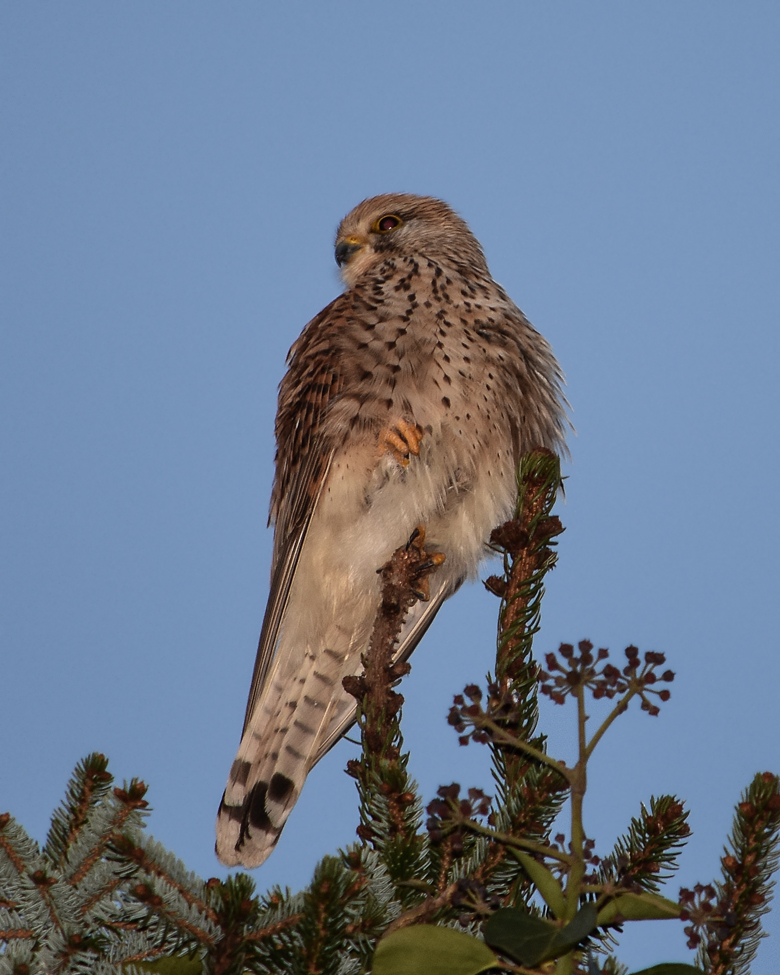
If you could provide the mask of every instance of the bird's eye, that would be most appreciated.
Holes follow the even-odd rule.
[[[395,229],[402,224],[402,220],[396,214],[389,214],[383,216],[376,221],[372,229],[380,233],[386,233]]]

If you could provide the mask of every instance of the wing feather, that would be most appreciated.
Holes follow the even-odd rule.
[[[272,492],[270,521],[275,526],[270,591],[262,626],[243,726],[245,731],[261,694],[276,654],[280,630],[301,552],[338,444],[323,434],[322,425],[329,407],[343,387],[344,381],[341,356],[328,353],[321,336],[338,325],[343,316],[342,308],[344,296],[340,296],[317,315],[306,327],[288,354],[288,370],[280,385],[275,433],[277,444],[275,477]]]
[[[411,610],[402,629],[399,645],[392,662],[405,662],[409,658],[431,624],[443,602],[458,590],[466,576],[456,580],[445,580],[435,587],[435,573],[431,578],[432,597],[427,601],[416,603]],[[311,763],[311,768],[337,743],[355,722],[356,703],[353,701],[347,712],[339,715],[336,724],[329,728],[321,740]]]
[[[262,691],[276,653],[279,633],[299,559],[313,515],[329,470],[333,455],[332,450],[323,465],[313,452],[300,467],[301,488],[295,492],[294,510],[291,514],[292,528],[286,532],[275,549],[270,590],[261,630],[242,732],[243,736]],[[318,486],[312,497],[309,489],[314,482]],[[276,540],[279,540],[282,533],[277,526]]]

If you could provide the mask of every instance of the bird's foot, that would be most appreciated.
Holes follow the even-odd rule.
[[[410,455],[418,456],[420,452],[420,443],[424,435],[423,429],[418,425],[409,423],[400,418],[382,431],[379,441],[380,453],[390,452],[394,455],[399,464],[405,467],[410,463]]]
[[[411,554],[415,550],[410,566],[410,581],[412,585],[412,591],[419,600],[426,601],[430,600],[430,589],[429,576],[431,572],[446,561],[446,554],[439,552],[426,552],[425,547],[426,532],[423,525],[418,525],[411,534],[406,546],[406,552]]]

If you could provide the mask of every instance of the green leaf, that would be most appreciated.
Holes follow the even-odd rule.
[[[544,961],[561,956],[585,939],[596,927],[597,912],[593,903],[583,906],[568,925],[560,928],[550,922],[531,915],[517,908],[506,908],[498,910],[486,923],[484,929],[485,941],[494,948],[526,966],[533,967]]]
[[[469,935],[449,928],[432,925],[417,925],[393,932],[380,941],[374,954],[372,971],[373,975],[477,975],[497,965],[497,958],[484,943]]]
[[[536,964],[536,959],[542,956],[560,929],[546,920],[533,916],[516,908],[504,908],[495,912],[486,923],[483,930],[485,941],[494,948],[525,965],[530,966]]]
[[[589,903],[581,907],[573,919],[559,933],[556,939],[558,947],[563,945],[572,946],[579,944],[597,927],[597,915],[595,904]]]
[[[647,892],[621,894],[610,900],[598,913],[597,924],[602,925],[612,923],[619,917],[627,921],[632,920],[661,920],[678,918],[681,912],[680,905],[660,895]]]
[[[557,879],[546,866],[523,851],[513,850],[514,855],[518,860],[529,877],[536,886],[540,894],[556,918],[560,919],[564,917],[566,909],[565,897],[561,885]]]
[[[697,967],[682,963],[664,963],[632,973],[632,975],[702,975],[703,970]]]
[[[200,959],[190,957],[172,956],[167,956],[148,962],[134,962],[133,966],[139,970],[157,973],[161,975],[203,975],[203,965]]]

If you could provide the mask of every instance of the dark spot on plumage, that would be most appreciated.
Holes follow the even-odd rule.
[[[445,396],[443,396],[441,401],[447,410],[451,407],[451,402],[449,398]]]
[[[373,372],[369,370],[363,369],[360,376],[360,381],[368,381],[374,379]]]
[[[435,268],[434,272],[435,278],[439,278],[442,274],[442,270],[440,266],[436,265]],[[431,266],[429,263],[429,267]]]
[[[233,783],[237,783],[241,785],[245,785],[251,767],[251,763],[239,759],[235,759],[231,767],[230,774],[230,778]]]
[[[252,788],[247,799],[247,806],[248,820],[251,825],[258,829],[270,832],[275,829],[266,811],[266,798],[268,790],[268,783],[260,781]]]
[[[387,398],[385,401],[385,405],[387,409],[389,411],[393,409],[394,405],[394,400],[391,398]]]
[[[242,821],[244,814],[244,804],[238,805],[230,805],[225,802],[225,792],[223,795],[219,808],[219,816],[227,816],[230,821]]]
[[[449,363],[451,362],[450,356],[448,354],[444,353],[442,357],[444,362]],[[443,348],[443,344],[439,342],[437,344],[439,348]]]
[[[426,300],[423,304],[423,305],[426,309],[430,309],[432,306],[432,304],[430,300]]]
[[[443,377],[444,381],[449,385],[451,385],[452,381],[449,375],[445,373],[444,372]]]
[[[289,778],[281,773],[277,772],[272,776],[268,790],[268,798],[273,801],[278,802],[284,802],[294,790],[294,782]]]
[[[395,349],[397,344],[396,340],[389,340],[384,343],[386,348],[389,350],[391,350]]]

